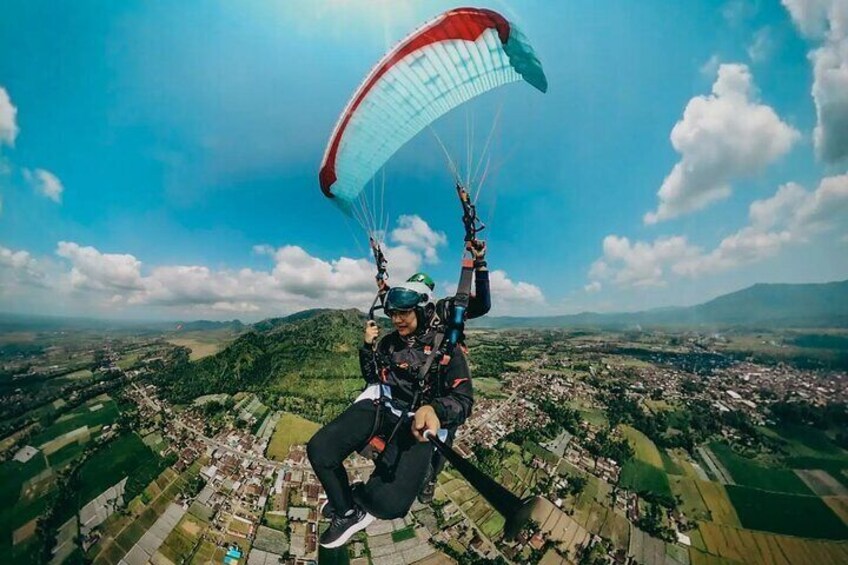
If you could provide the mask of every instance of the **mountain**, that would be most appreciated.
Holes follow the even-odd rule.
[[[362,387],[356,350],[361,342],[365,316],[356,309],[345,310],[314,310],[287,317],[268,320],[255,324],[226,348],[218,353],[195,362],[188,362],[187,355],[165,373],[157,376],[156,380],[170,399],[179,402],[186,402],[202,394],[245,391],[261,391],[346,402],[348,390]],[[347,387],[346,381],[356,381],[356,386]]]
[[[469,327],[486,328],[542,328],[587,327],[616,329],[639,327],[848,327],[848,281],[819,284],[757,284],[742,290],[721,296],[697,306],[664,308],[630,313],[615,313],[603,314],[587,312],[573,315],[542,317],[486,317],[471,323]]]

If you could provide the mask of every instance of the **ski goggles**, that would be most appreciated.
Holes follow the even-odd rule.
[[[384,305],[384,309],[387,315],[397,311],[411,310],[421,303],[427,301],[427,296],[416,291],[401,287],[392,287],[386,294]]]

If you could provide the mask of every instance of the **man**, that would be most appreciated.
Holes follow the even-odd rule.
[[[307,446],[309,459],[327,495],[332,517],[330,526],[320,537],[321,546],[330,548],[341,547],[355,533],[367,527],[375,518],[390,519],[404,517],[427,478],[433,449],[423,436],[424,431],[454,430],[469,416],[473,402],[473,391],[467,362],[460,348],[454,350],[446,365],[431,362],[421,387],[418,380],[430,354],[438,348],[436,331],[428,322],[435,309],[432,298],[432,288],[420,281],[410,281],[391,288],[385,296],[384,309],[396,329],[374,345],[380,330],[372,320],[366,324],[360,355],[362,374],[369,386],[348,409],[316,433]],[[362,448],[375,436],[385,443],[370,480],[357,491],[355,499],[343,466],[344,458]]]

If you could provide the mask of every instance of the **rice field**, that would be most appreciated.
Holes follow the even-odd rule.
[[[632,427],[627,425],[623,425],[619,427],[622,434],[628,441],[634,449],[636,459],[660,469],[664,469],[664,464],[660,452],[655,445],[646,435]]]
[[[741,523],[724,486],[719,483],[706,481],[695,481],[695,484],[709,512],[712,522],[719,524],[731,526],[741,527]]]
[[[739,517],[743,527],[752,529],[809,538],[843,540],[848,539],[848,528],[836,514],[818,497],[769,492],[739,486],[727,485],[727,492]]]
[[[739,485],[770,491],[794,494],[812,495],[813,493],[807,486],[792,470],[765,466],[736,454],[727,444],[717,443],[712,443],[709,448],[732,476],[733,480]]]
[[[711,553],[722,558],[742,563],[763,563],[787,565],[819,565],[831,563],[835,564],[848,562],[848,544],[841,542],[820,541],[740,529],[709,523],[699,523],[699,529],[707,549]],[[693,563],[710,563],[701,556],[696,556],[694,550],[690,554]]]

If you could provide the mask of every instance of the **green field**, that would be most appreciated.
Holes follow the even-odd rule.
[[[31,437],[28,441],[29,445],[39,446],[77,428],[84,426],[92,427],[106,425],[114,423],[119,415],[119,411],[115,402],[111,400],[92,401],[76,408],[72,411],[64,415],[51,425],[45,429]],[[91,412],[90,407],[102,403],[102,408]]]
[[[277,424],[267,449],[266,456],[272,459],[280,461],[284,459],[288,454],[289,450],[292,445],[305,444],[320,427],[320,425],[293,414],[287,413],[283,413]]]
[[[125,500],[130,500],[140,493],[150,481],[154,480],[162,470],[162,460],[147,447],[136,434],[127,434],[112,441],[92,455],[80,468],[80,479],[79,502],[81,506],[92,500],[106,489],[120,481],[125,477],[129,477],[124,494]],[[76,509],[68,508],[64,509],[69,517]]]
[[[665,472],[653,466],[638,460],[632,459],[626,463],[622,468],[619,481],[620,485],[628,489],[638,493],[650,492],[659,495],[663,495],[671,497],[672,494],[667,476]]]
[[[779,442],[788,455],[794,457],[814,457],[840,459],[848,462],[848,453],[835,444],[831,438],[823,431],[812,426],[790,425],[784,425],[777,428],[760,428],[760,430]]]
[[[660,451],[659,450],[663,465],[663,469],[669,474],[674,475],[685,476],[686,474],[685,470],[672,458],[666,450],[662,449]]]
[[[499,379],[487,377],[474,378],[473,386],[475,394],[479,394],[480,398],[504,398],[507,396],[501,392],[503,384]]]
[[[21,496],[24,484],[47,468],[43,454],[39,453],[25,463],[10,461],[0,464],[0,534],[0,547],[9,547],[12,543],[12,535],[13,531],[39,515],[47,506],[47,496],[32,498]]]
[[[813,496],[805,496],[763,491],[739,486],[727,485],[726,489],[736,511],[744,528],[812,538],[841,540],[848,539],[848,528],[820,498]]]
[[[634,449],[636,459],[653,466],[659,469],[663,469],[663,460],[659,451],[656,446],[646,435],[632,427],[627,425],[622,425],[619,428],[623,435],[628,441]]]
[[[848,488],[848,461],[842,460],[813,458],[807,457],[795,457],[786,459],[784,463],[792,469],[819,469],[827,471],[831,476],[835,478]]]
[[[792,470],[765,466],[761,465],[756,462],[738,455],[728,445],[721,443],[710,443],[710,449],[731,475],[735,482],[740,485],[770,491],[794,494],[813,495],[812,491],[805,484]]]
[[[408,526],[402,529],[393,531],[391,535],[393,543],[398,543],[415,537],[415,530],[413,526]]]

